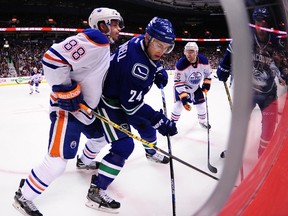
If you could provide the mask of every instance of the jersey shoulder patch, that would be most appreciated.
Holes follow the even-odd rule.
[[[180,58],[176,64],[176,69],[180,71],[184,70],[185,69],[191,65],[190,63],[185,56],[184,56]]]
[[[208,57],[203,56],[205,55],[199,54],[198,53],[199,63],[202,64],[208,64],[209,62],[207,58]]]
[[[109,45],[109,41],[107,37],[102,33],[99,30],[95,29],[87,29],[83,31],[83,35],[84,33],[87,37],[87,39],[95,43],[102,45]]]

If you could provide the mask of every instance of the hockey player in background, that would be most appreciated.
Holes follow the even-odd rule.
[[[273,34],[258,28],[253,30],[253,45],[252,54],[253,68],[252,75],[253,97],[251,112],[257,104],[261,110],[262,118],[262,128],[259,146],[258,149],[258,156],[259,158],[271,140],[276,126],[278,110],[277,101],[277,86],[275,80],[276,76],[278,78],[281,85],[285,85],[285,81],[281,77],[281,73],[275,63],[273,56],[274,53],[284,49],[284,44]],[[231,44],[229,44],[222,61],[220,63],[216,72],[220,81],[226,82],[231,72],[231,52],[232,54]],[[252,16],[256,26],[268,28],[270,27],[272,19],[269,10],[264,7],[254,8]]]
[[[42,77],[41,73],[38,71],[37,67],[34,67],[31,72],[30,80],[28,82],[30,89],[30,93],[29,93],[30,95],[33,94],[34,90],[34,85],[35,87],[35,92],[40,93],[39,90],[39,84],[41,83]]]
[[[35,216],[42,215],[33,202],[34,199],[44,192],[51,183],[65,171],[66,165],[69,159],[75,158],[78,148],[81,132],[89,139],[89,142],[94,142],[94,138],[99,138],[105,145],[103,132],[97,130],[97,122],[93,116],[89,116],[84,112],[80,110],[80,102],[93,109],[97,107],[102,91],[102,84],[110,63],[110,43],[118,39],[119,33],[123,27],[123,20],[120,14],[116,10],[108,8],[95,8],[89,17],[89,24],[91,28],[85,30],[81,33],[67,38],[63,41],[57,44],[53,44],[44,55],[42,60],[45,77],[48,83],[52,88],[50,100],[50,117],[51,123],[49,137],[48,151],[44,158],[42,163],[32,169],[28,177],[20,181],[19,189],[14,196],[15,201],[12,205],[24,215],[31,215]],[[103,191],[98,199],[110,201]],[[102,143],[96,144],[100,149]]]
[[[199,49],[197,43],[193,42],[188,42],[184,48],[184,56],[180,58],[176,64],[174,79],[174,93],[175,101],[171,115],[171,119],[176,123],[179,119],[184,107],[187,111],[191,111],[191,107],[190,103],[195,104],[198,115],[198,120],[200,125],[204,128],[212,128],[208,124],[206,118],[206,111],[205,100],[203,92],[206,94],[210,89],[212,75],[212,71],[209,63],[206,57],[198,53]]]
[[[110,66],[104,83],[103,94],[97,108],[97,112],[111,121],[131,131],[130,126],[133,126],[138,132],[142,138],[156,145],[156,129],[164,136],[168,135],[173,136],[178,132],[174,123],[166,118],[162,111],[156,111],[150,106],[144,102],[144,97],[149,91],[154,83],[160,88],[167,84],[167,75],[159,61],[162,56],[171,52],[174,46],[175,34],[170,20],[154,17],[147,26],[145,34],[133,38],[119,47],[114,53],[111,58]],[[120,203],[110,198],[110,200],[104,200],[101,198],[107,188],[119,174],[125,163],[133,151],[134,147],[133,139],[126,134],[112,127],[104,122],[101,122],[105,131],[107,138],[111,146],[109,153],[104,156],[100,164],[97,175],[93,175],[87,197],[88,201],[86,205],[92,208],[108,211],[114,210],[115,211],[120,208]],[[163,155],[160,155],[153,149],[146,148],[146,156],[159,160],[164,160]]]

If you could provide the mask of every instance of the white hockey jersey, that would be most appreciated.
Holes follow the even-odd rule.
[[[183,92],[186,92],[192,94],[195,92],[202,83],[205,78],[212,78],[212,71],[209,63],[207,58],[204,56],[200,54],[197,55],[197,60],[195,63],[191,63],[187,60],[186,55],[179,59],[179,60],[176,64],[175,74],[174,77],[174,87],[176,91],[180,94]]]
[[[109,67],[110,61],[110,46],[107,37],[99,31],[94,29],[87,29],[82,33],[78,33],[77,35],[69,37],[60,43],[52,45],[44,55],[42,60],[45,77],[50,86],[57,85],[67,85],[71,84],[71,80],[75,80],[80,85],[84,100],[90,108],[94,109],[98,105],[102,92],[102,87],[105,75]],[[95,117],[89,116],[83,111],[82,111],[72,113],[77,119],[87,125],[92,123]],[[50,112],[60,108],[52,105],[57,104],[57,100],[52,91]]]
[[[42,75],[39,73],[34,73],[32,74],[31,75],[29,81],[30,81],[30,85],[36,84],[37,83],[38,85],[39,81],[40,83],[42,79]]]

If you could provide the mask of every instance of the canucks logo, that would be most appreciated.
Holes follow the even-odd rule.
[[[132,71],[132,75],[140,79],[145,81],[145,79],[146,81],[149,75],[149,68],[145,65],[138,63],[137,63],[133,66]]]
[[[188,78],[188,82],[193,85],[198,85],[200,82],[202,78],[202,74],[201,73],[196,71],[197,72],[192,72]]]

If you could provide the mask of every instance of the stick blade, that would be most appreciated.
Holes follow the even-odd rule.
[[[217,168],[213,166],[209,163],[208,164],[208,169],[213,173],[217,173]]]

